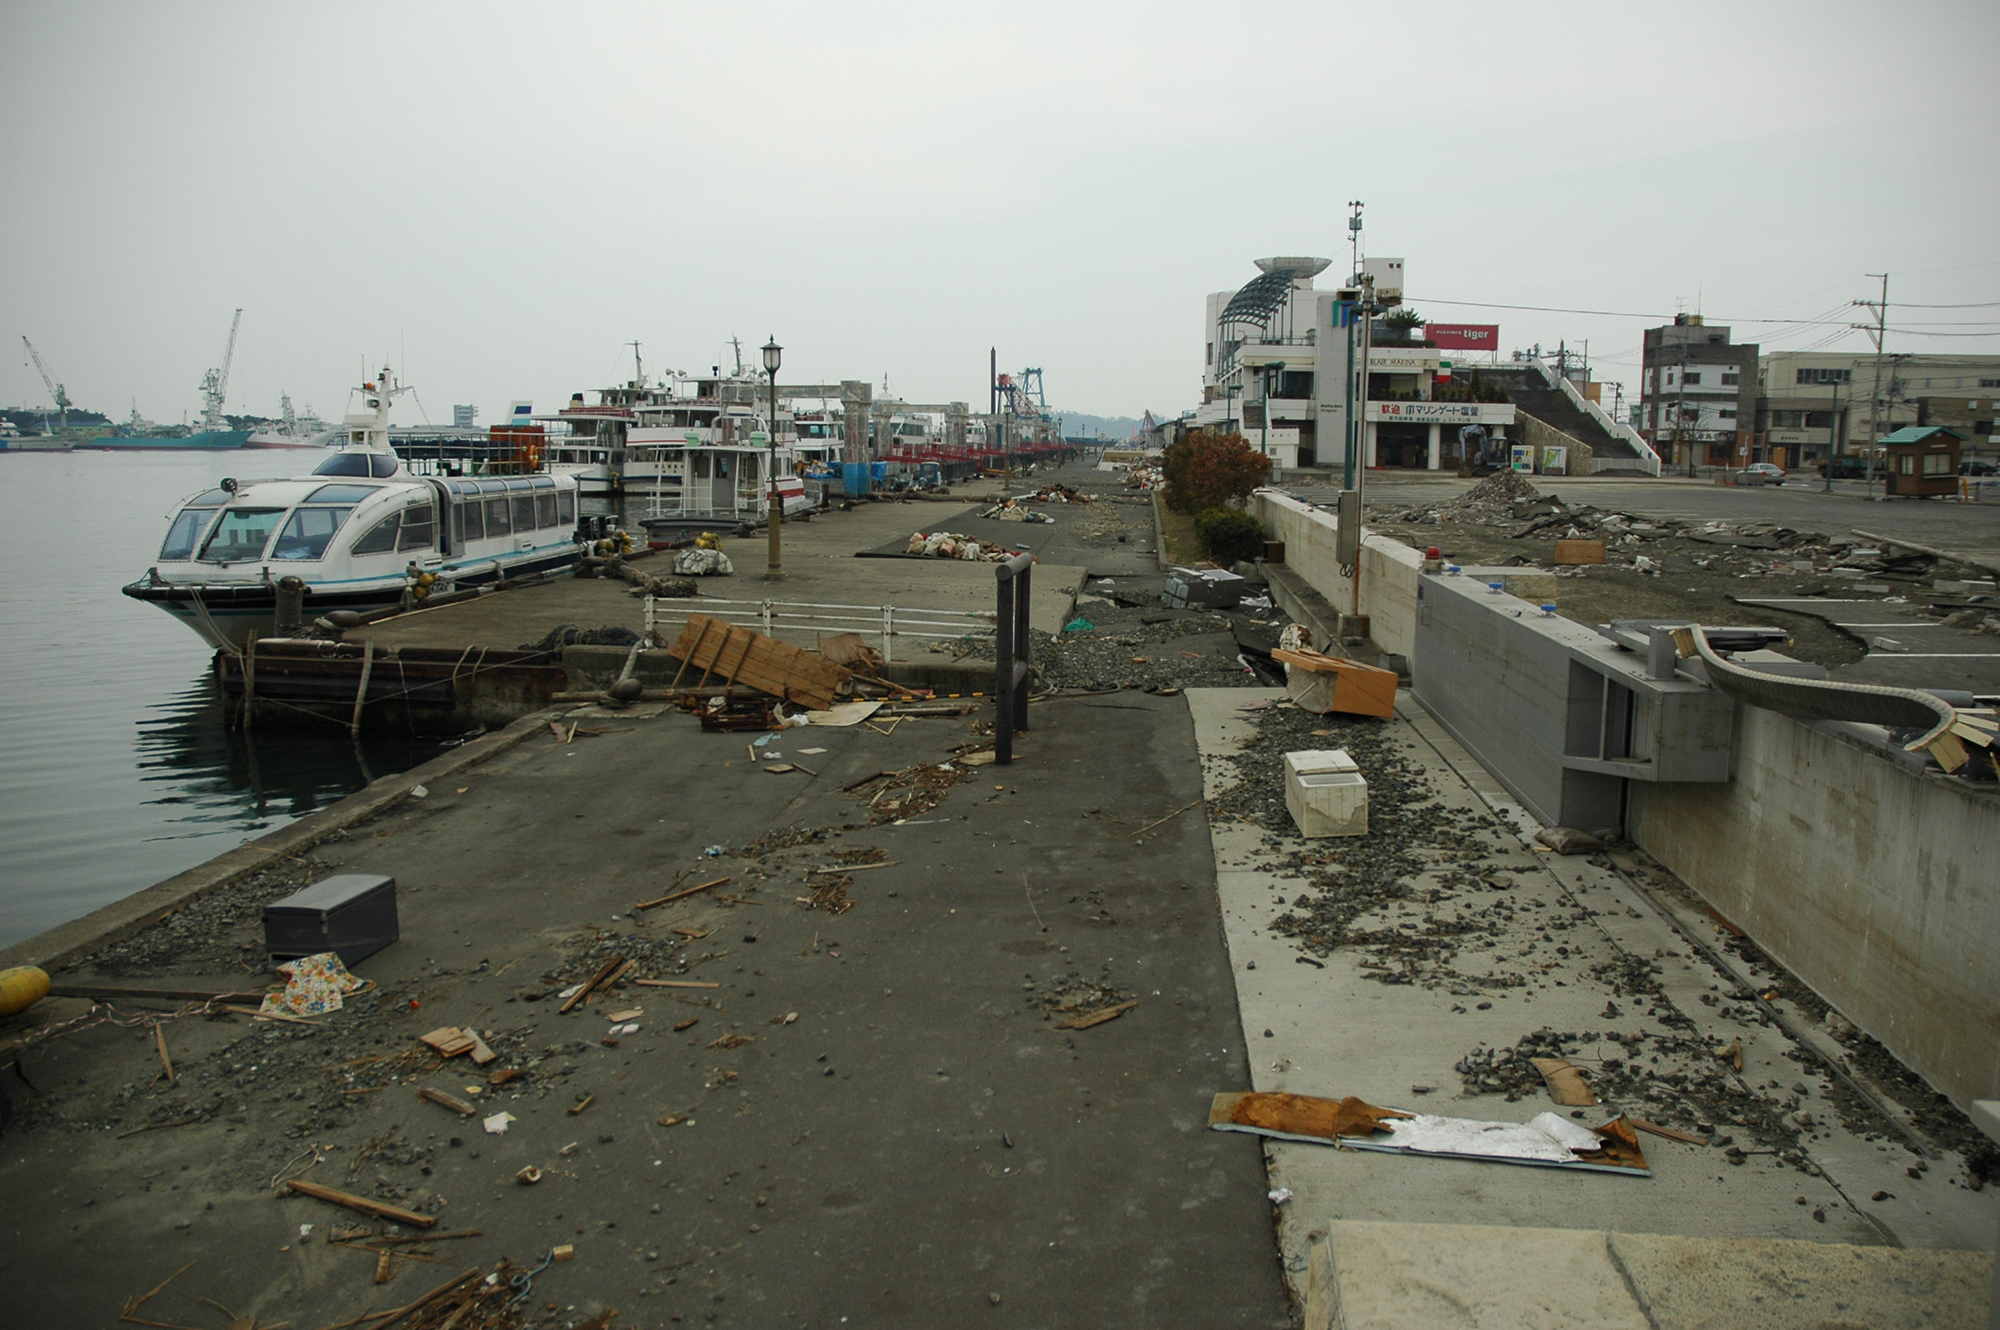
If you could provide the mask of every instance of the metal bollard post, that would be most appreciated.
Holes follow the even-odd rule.
[[[1027,692],[1029,644],[1027,634],[1032,555],[1024,553],[996,567],[997,589],[995,702],[996,708],[995,765],[1010,765],[1015,729],[1027,730]]]

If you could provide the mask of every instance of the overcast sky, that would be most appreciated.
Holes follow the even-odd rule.
[[[1203,297],[1253,277],[1261,254],[1337,255],[1346,269],[1346,201],[1366,200],[1366,252],[1407,258],[1409,291],[1419,312],[1446,321],[1499,322],[1502,347],[1589,341],[1598,377],[1636,387],[1639,330],[1683,308],[1736,322],[1737,339],[1807,347],[1861,312],[1885,268],[1892,302],[2000,302],[2000,6],[1994,2],[1563,4],[215,4],[9,0],[2,6],[5,250],[0,250],[0,299],[16,352],[0,362],[6,404],[46,402],[18,344],[26,333],[75,400],[173,422],[198,411],[202,371],[220,361],[232,310],[243,307],[229,410],[276,414],[280,391],[332,416],[367,361],[403,366],[433,420],[474,401],[492,421],[510,398],[540,408],[625,377],[642,342],[648,370],[715,365],[739,335],[748,349],[774,334],[787,347],[781,380],[867,379],[911,400],[984,400],[988,346],[1004,367],[1044,369],[1051,404],[1100,414],[1177,413],[1199,396]],[[2000,352],[2000,307],[1891,310],[1892,350]],[[1655,315],[1648,319],[1446,305],[1445,300]]]

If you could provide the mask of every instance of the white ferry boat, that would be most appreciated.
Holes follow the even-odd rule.
[[[361,385],[366,411],[345,417],[342,448],[319,465],[310,477],[240,484],[230,479],[183,502],[172,520],[155,565],[122,591],[129,597],[159,605],[216,647],[231,650],[273,629],[281,581],[300,579],[306,620],[333,610],[369,611],[504,578],[569,571],[579,555],[575,480],[547,474],[472,477],[420,476],[408,471],[389,444],[389,409],[394,397],[406,391],[386,367],[377,380]]]

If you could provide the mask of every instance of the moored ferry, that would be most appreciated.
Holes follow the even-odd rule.
[[[506,578],[569,571],[579,555],[575,479],[559,475],[420,476],[410,472],[390,446],[388,417],[392,398],[406,391],[385,367],[378,379],[361,386],[366,410],[346,417],[341,447],[307,477],[240,484],[230,479],[183,502],[171,522],[156,563],[123,594],[158,605],[219,649],[232,649],[273,630],[281,587],[301,597],[304,619],[342,609],[365,612]]]

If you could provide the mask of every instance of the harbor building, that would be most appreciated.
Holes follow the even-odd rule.
[[[1360,449],[1363,466],[1457,469],[1463,459],[1464,430],[1479,425],[1492,440],[1503,440],[1516,415],[1510,403],[1477,401],[1469,380],[1451,378],[1454,353],[1428,345],[1411,331],[1377,319],[1371,345],[1363,348],[1360,283],[1320,290],[1314,281],[1333,261],[1304,255],[1256,259],[1260,275],[1235,291],[1211,292],[1206,301],[1202,403],[1187,422],[1197,427],[1239,432],[1282,470],[1342,464],[1351,417],[1361,428]],[[1401,301],[1403,259],[1371,257],[1360,274],[1374,278],[1377,300]]]
[[[1606,414],[1594,395],[1539,358],[1498,360],[1498,325],[1438,325],[1399,310],[1404,284],[1404,259],[1368,257],[1349,281],[1325,290],[1315,284],[1333,261],[1306,255],[1256,259],[1259,275],[1235,291],[1212,292],[1205,301],[1201,404],[1175,425],[1240,433],[1282,470],[1341,467],[1353,419],[1360,465],[1378,469],[1456,470],[1482,463],[1566,474],[1618,471],[1657,474],[1660,462],[1638,431]],[[1378,314],[1365,322],[1362,316],[1364,281],[1372,282]]]

